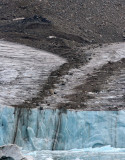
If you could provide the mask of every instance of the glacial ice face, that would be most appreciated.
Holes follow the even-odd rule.
[[[0,145],[8,144],[10,143],[14,143],[20,146],[25,150],[67,150],[76,148],[79,149],[93,147],[93,148],[97,147],[101,147],[106,145],[110,145],[117,148],[125,148],[125,111],[85,111],[81,111],[67,110],[67,112],[62,111],[57,109],[55,110],[47,109],[43,110],[37,109],[23,109],[17,108],[17,109],[5,107],[0,107]]]
[[[85,64],[78,68],[73,68],[69,70],[69,74],[67,74],[61,77],[61,81],[56,84],[56,88],[55,89],[56,94],[51,95],[47,97],[46,96],[44,100],[46,103],[46,101],[54,107],[55,106],[55,102],[58,103],[66,103],[70,102],[66,95],[68,95],[76,94],[76,87],[82,84],[83,86],[86,82],[87,78],[89,78],[91,74],[92,75],[97,74],[97,70],[98,71],[105,65],[109,63],[107,62],[116,63],[125,58],[125,42],[120,42],[122,43],[105,44],[102,46],[95,48],[88,49],[84,51],[85,57],[87,57],[91,59]],[[96,110],[105,110],[109,107],[112,107],[110,108],[121,106],[119,107],[124,108],[124,101],[122,97],[123,96],[125,79],[125,67],[124,63],[122,64],[123,68],[124,69],[118,70],[120,71],[114,73],[114,76],[111,77],[110,82],[108,79],[106,84],[101,83],[105,88],[105,89],[106,90],[102,89],[103,94],[100,91],[98,95],[96,92],[92,92],[94,98],[87,101],[88,102],[83,102],[87,107],[87,109],[92,110],[92,108]],[[110,88],[111,88],[111,92],[107,91],[106,88]],[[66,85],[61,85],[62,81],[64,81]],[[88,96],[90,96],[91,92],[89,93],[88,91]],[[63,96],[61,95],[65,95],[66,96]]]

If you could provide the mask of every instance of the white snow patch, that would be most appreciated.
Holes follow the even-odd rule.
[[[19,18],[14,18],[13,21],[24,20],[26,18],[22,17],[17,17]]]
[[[56,38],[56,36],[50,36],[47,38],[51,39]]]

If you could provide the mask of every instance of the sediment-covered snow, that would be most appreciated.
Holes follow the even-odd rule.
[[[51,53],[50,53],[43,51],[38,50],[33,48],[22,45],[21,45],[0,40],[0,104],[13,105],[17,105],[24,102],[26,100],[36,96],[40,89],[43,84],[48,77],[51,72],[61,65],[66,62],[64,59],[57,56]]]

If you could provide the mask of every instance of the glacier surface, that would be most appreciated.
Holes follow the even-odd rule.
[[[0,41],[0,104],[6,105],[8,106],[17,105],[21,104],[27,100],[31,100],[33,98],[37,96],[41,89],[43,84],[44,84],[52,71],[56,70],[60,66],[65,63],[66,63],[66,60],[58,56],[48,52],[39,50],[26,46],[1,40]]]
[[[0,145],[10,144],[14,143],[21,147],[25,150],[37,151],[42,150],[69,150],[74,148],[79,149],[92,147],[93,148],[106,146],[107,145],[111,145],[111,147],[120,148],[125,148],[125,111],[81,111],[67,110],[67,111],[55,109],[56,110],[48,109],[40,110],[39,108],[33,109],[16,108],[6,107],[0,106]]]

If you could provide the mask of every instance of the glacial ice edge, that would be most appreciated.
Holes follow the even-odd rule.
[[[31,109],[18,108],[6,107],[0,107],[0,146],[8,144],[16,144],[24,150],[36,151],[43,150],[70,150],[75,148],[79,149],[88,148],[93,147],[91,148],[101,147],[109,145],[116,148],[125,148],[125,142],[124,144],[125,138],[125,111],[79,111],[69,110],[65,111],[56,109],[55,110],[49,109],[40,110],[39,108]]]

